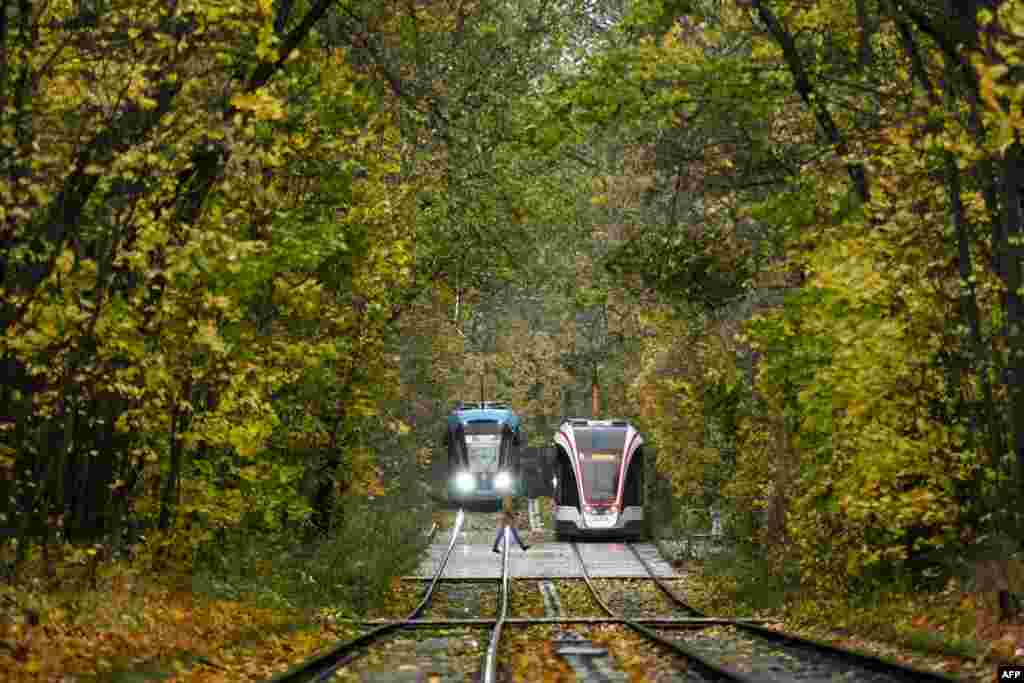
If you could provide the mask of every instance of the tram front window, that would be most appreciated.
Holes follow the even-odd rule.
[[[613,502],[618,492],[619,480],[619,472],[626,436],[626,430],[622,428],[596,428],[577,430],[575,437],[581,464],[583,485],[585,496],[590,502]]]
[[[581,460],[583,478],[587,499],[594,502],[614,500],[617,494],[619,479],[619,457],[611,457],[604,459],[596,459],[591,455]]]
[[[476,466],[473,468],[483,471],[492,470],[496,468],[498,464],[500,451],[500,436],[494,435],[466,435],[468,456],[471,464]]]

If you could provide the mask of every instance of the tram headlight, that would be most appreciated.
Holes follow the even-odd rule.
[[[496,489],[505,490],[511,489],[512,485],[512,475],[508,472],[502,471],[497,473],[494,479],[494,485]]]
[[[457,489],[463,492],[469,492],[474,489],[475,481],[473,475],[467,471],[459,471],[455,477],[455,484]]]

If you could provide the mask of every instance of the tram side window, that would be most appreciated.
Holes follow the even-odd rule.
[[[644,462],[642,450],[638,450],[633,456],[631,460],[625,483],[623,495],[623,506],[633,506],[642,505],[643,501],[643,476]]]
[[[465,461],[466,446],[461,428],[457,430],[449,434],[448,445],[449,443],[449,455],[456,461],[461,463]]]
[[[574,472],[573,472],[568,460],[564,455],[559,455],[558,481],[560,505],[579,507],[579,496]]]

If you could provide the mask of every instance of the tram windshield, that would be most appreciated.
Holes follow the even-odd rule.
[[[471,462],[474,462],[485,468],[492,468],[496,466],[498,462],[500,449],[500,436],[496,435],[467,435],[466,438],[468,454]]]
[[[493,471],[498,467],[500,454],[501,440],[501,425],[492,421],[485,422],[470,422],[465,425],[465,439],[470,466],[473,471]]]
[[[577,429],[574,434],[582,472],[582,481],[585,498],[592,502],[605,502],[615,500],[618,491],[621,459],[626,437],[626,430],[621,428],[592,428],[588,429]]]

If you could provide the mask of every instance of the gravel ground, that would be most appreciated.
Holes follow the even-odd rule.
[[[503,632],[499,656],[499,669],[507,675],[506,679],[520,683],[577,683],[577,679],[572,669],[566,661],[555,653],[552,641],[556,632],[555,627],[548,625],[507,627]]]
[[[741,614],[738,608],[716,597],[702,577],[700,560],[679,560],[677,570],[682,576],[667,582],[674,592],[688,602],[706,613],[724,617],[741,616],[751,616],[774,620],[770,627],[790,633],[833,644],[846,649],[850,649],[898,661],[912,667],[942,672],[965,681],[984,683],[994,680],[994,667],[956,657],[947,657],[917,650],[897,644],[872,638],[870,634],[856,634],[827,624],[827,615],[822,615],[822,624],[800,626],[790,623],[779,613],[772,611],[751,614],[747,612]],[[671,550],[661,543],[662,556],[671,557]]]
[[[653,581],[642,579],[595,579],[593,582],[598,592],[615,614],[631,618],[640,617],[684,617],[693,616],[692,612],[677,606],[669,599]]]
[[[739,671],[754,673],[767,680],[779,679],[803,681],[855,681],[869,683],[894,683],[905,679],[867,670],[854,663],[806,648],[779,643],[727,626],[717,626],[694,632],[688,631],[671,633],[663,632],[664,636],[683,643],[696,651]]]
[[[553,580],[559,595],[564,617],[602,617],[607,615],[594,599],[585,582],[581,580]]]
[[[513,579],[510,589],[510,602],[508,614],[511,617],[545,617],[545,605],[539,581],[533,580]]]
[[[488,643],[488,629],[481,628],[440,631],[406,631],[377,645],[369,652],[335,674],[334,680],[350,683],[386,683],[390,681],[414,680],[426,683],[471,682],[478,671]]]
[[[691,602],[689,592],[693,585],[693,581],[685,571],[676,570],[680,574],[679,578],[663,579],[662,582],[678,597],[688,604],[692,605],[695,609],[699,609],[697,605]]]
[[[500,584],[494,581],[472,582],[439,582],[433,593],[432,598],[421,617],[425,619],[463,618],[495,618]],[[418,582],[423,584],[422,589],[426,588],[426,582]]]
[[[418,605],[427,586],[427,582],[417,581],[394,581],[390,590],[381,603],[373,606],[367,611],[366,619],[396,619],[408,617],[411,612]]]
[[[596,625],[579,629],[580,633],[597,645],[607,648],[614,661],[615,668],[628,674],[630,683],[686,683],[707,682],[709,678],[692,669],[688,661],[646,638],[624,625]]]

